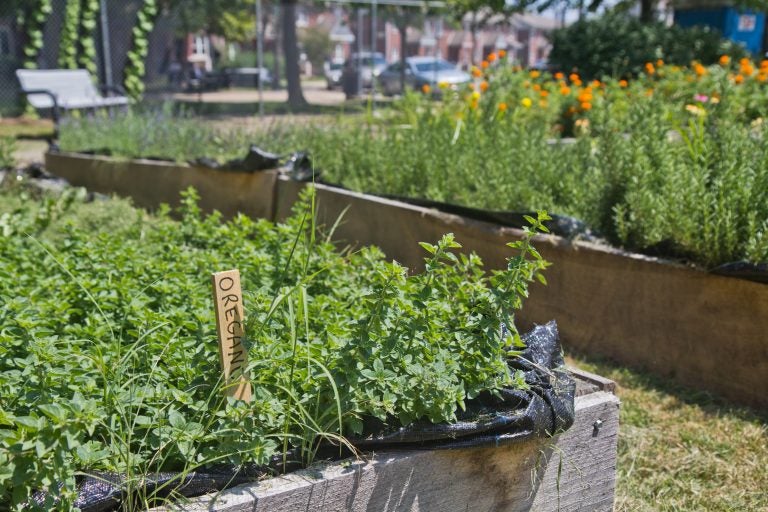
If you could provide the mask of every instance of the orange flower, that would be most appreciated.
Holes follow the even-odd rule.
[[[487,81],[483,80],[479,85],[481,91],[484,92],[488,89],[489,85]]]
[[[662,59],[658,59],[656,62],[656,67],[660,68],[661,67],[664,65],[664,61]]]
[[[572,82],[574,86],[578,87],[582,86],[582,80],[577,78],[577,79]]]
[[[542,108],[546,108],[548,106],[548,102],[545,100],[543,99],[539,101],[539,106]]]
[[[540,96],[543,98],[544,98],[548,97],[549,93],[549,92],[545,90],[541,90],[540,92]]]
[[[473,77],[478,78],[482,76],[482,71],[478,68],[475,66],[473,66],[471,71],[473,76]]]
[[[570,87],[566,86],[562,86],[560,89],[560,91],[561,95],[566,96],[570,94],[571,92],[571,91]]]
[[[693,65],[694,73],[695,71],[696,75],[700,77],[705,75],[707,72],[706,68],[701,64],[697,62]]]
[[[760,63],[760,69],[768,69],[768,59],[763,59]]]
[[[621,79],[618,83],[621,88],[625,88],[628,87],[628,81],[624,79]]]
[[[587,111],[591,109],[592,108],[592,104],[588,102],[582,102],[580,105],[580,106],[583,111]]]
[[[507,103],[503,102],[500,102],[498,105],[498,109],[500,112],[504,112],[506,111],[508,107]]]
[[[768,74],[765,73],[761,71],[761,72],[758,73],[756,77],[759,82],[766,82],[766,79],[768,79]]]
[[[421,89],[424,94],[430,94],[431,90],[431,88],[428,84],[424,84]]]
[[[652,75],[655,73],[655,68],[653,64],[654,63],[648,62],[645,65],[645,70],[647,74]]]
[[[734,77],[734,82],[737,84],[742,84],[744,81],[744,76],[741,74],[739,74]]]
[[[505,58],[507,54],[508,53],[504,50],[502,49],[498,51],[498,57],[501,59]]]
[[[654,89],[650,88],[645,91],[645,95],[649,97],[653,95],[654,93]]]
[[[565,76],[562,72],[558,72],[554,74],[554,78],[559,81],[564,79],[564,75]]]
[[[743,58],[740,62],[740,71],[742,75],[751,76],[754,72],[754,67],[752,63],[749,59]]]
[[[471,83],[469,83],[468,86],[469,89],[473,91],[475,90],[475,84]]]
[[[486,60],[490,62],[494,62],[497,58],[497,54],[492,52],[488,55]]]
[[[569,76],[569,80],[572,82],[580,81],[580,78],[578,74],[576,73],[571,73]]]
[[[719,64],[724,67],[728,65],[730,62],[730,57],[727,55],[722,55],[719,59]]]
[[[489,62],[487,60],[483,60],[481,63],[481,68],[483,69],[487,69],[489,66]]]
[[[475,99],[473,99],[470,104],[470,108],[474,110],[476,110],[479,106],[479,101]]]
[[[600,81],[596,79],[591,82],[591,86],[597,88],[601,86],[602,85]]]
[[[537,92],[541,90],[541,85],[537,84],[534,84],[533,86],[533,90],[537,91]]]
[[[584,90],[579,94],[577,98],[579,102],[584,103],[590,103],[593,99],[592,93],[587,90]]]
[[[537,70],[532,70],[534,71],[530,71],[530,77],[534,79],[539,77],[541,73]]]

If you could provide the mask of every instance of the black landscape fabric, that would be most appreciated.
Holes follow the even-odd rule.
[[[371,427],[379,426],[375,434],[349,440],[361,451],[457,449],[461,448],[497,446],[551,436],[567,430],[574,422],[575,381],[565,369],[556,323],[552,321],[545,325],[536,327],[522,337],[527,347],[520,356],[509,360],[510,369],[524,372],[528,390],[503,389],[496,394],[486,393],[466,403],[467,407],[453,424],[433,424],[425,421],[392,430],[381,429],[382,424],[370,423]],[[192,497],[214,492],[283,471],[281,455],[267,467],[234,468],[223,466],[183,475],[176,473],[160,473],[149,475],[144,479],[145,491],[141,495],[164,498],[170,495]],[[128,498],[123,476],[99,472],[82,477],[78,483],[78,498],[75,504],[83,512],[105,512],[119,509]],[[51,496],[40,491],[33,496],[33,501],[42,506]],[[300,464],[294,457],[287,470],[299,469]],[[335,453],[338,458],[338,446],[328,452]]]

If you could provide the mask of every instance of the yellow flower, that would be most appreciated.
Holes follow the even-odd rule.
[[[478,101],[480,99],[481,95],[478,91],[473,91],[471,95],[471,99],[474,101]]]
[[[532,101],[529,97],[524,97],[521,101],[521,105],[526,108],[530,108],[531,107],[533,102]]]
[[[447,89],[450,85],[449,83],[445,81],[442,81],[438,83],[438,87],[443,90]]]
[[[428,84],[424,84],[421,89],[424,94],[430,94],[431,90],[431,88]]]
[[[697,116],[702,116],[706,114],[706,110],[696,105],[689,104],[685,106],[685,109],[690,113]]]
[[[498,109],[500,112],[504,112],[506,111],[508,107],[507,103],[503,102],[500,102],[498,105]]]

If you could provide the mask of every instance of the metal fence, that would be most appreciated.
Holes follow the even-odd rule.
[[[96,51],[97,80],[104,84],[122,84],[123,72],[132,43],[132,33],[142,0],[101,0],[100,5],[104,10],[99,9],[93,34]],[[23,63],[23,49],[25,36],[20,29],[15,17],[0,18],[0,116],[18,115],[22,110],[23,105],[15,72]],[[146,67],[145,83],[151,86],[160,82],[167,72],[168,63],[171,53],[175,51],[174,28],[174,15],[162,12],[156,20],[155,27],[150,36],[148,57],[145,63]],[[61,67],[59,59],[61,37],[68,2],[77,0],[51,0],[51,12],[46,19],[43,29],[43,46],[36,59],[37,67],[41,69],[55,69]]]

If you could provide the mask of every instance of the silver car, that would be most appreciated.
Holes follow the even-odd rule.
[[[456,65],[442,59],[431,57],[408,57],[405,62],[405,82],[408,87],[419,90],[426,84],[437,93],[439,84],[444,83],[452,87],[470,82],[470,75],[458,69]],[[397,94],[401,92],[401,62],[396,62],[387,67],[378,77],[382,92],[387,95]]]

